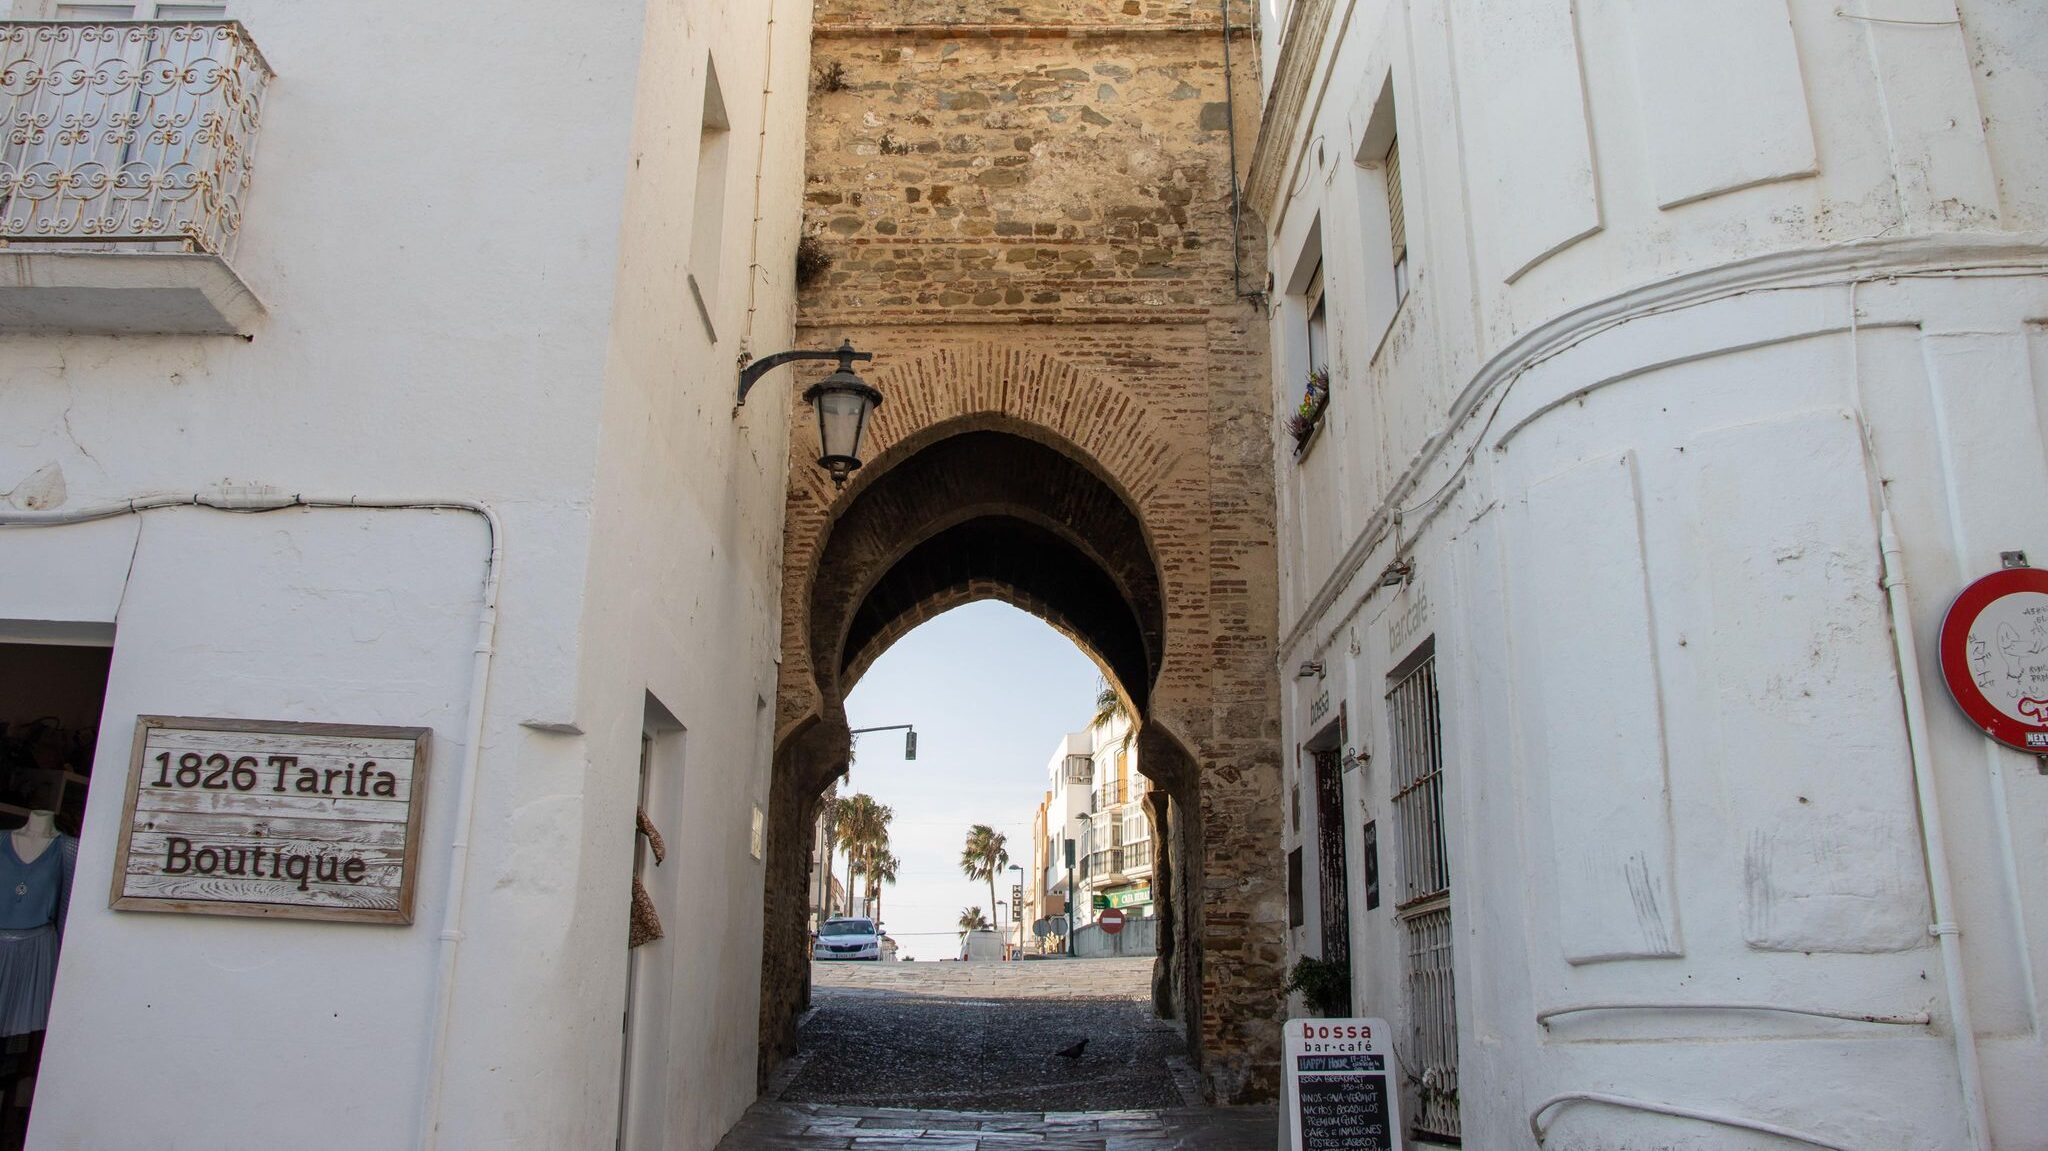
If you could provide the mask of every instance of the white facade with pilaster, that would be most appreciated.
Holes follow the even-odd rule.
[[[468,6],[226,0],[271,70],[232,257],[161,260],[125,249],[67,263],[62,246],[10,238],[0,372],[0,631],[15,640],[111,644],[112,668],[29,1147],[596,1148],[709,1148],[754,1098],[763,900],[758,818],[767,796],[790,376],[774,377],[734,412],[735,362],[790,347],[810,10],[799,2]],[[135,716],[154,714],[431,727],[434,753],[413,925],[386,927],[116,912],[107,903]],[[644,803],[669,844],[667,866],[645,870],[668,937],[627,954],[636,803]],[[262,515],[187,506],[70,525],[24,525],[167,492]],[[480,512],[299,507],[301,500],[472,503]],[[496,579],[495,634],[478,635],[488,573]],[[80,14],[15,0],[15,21]],[[67,333],[97,316],[123,335]]]
[[[1288,845],[1306,856],[1296,956],[1326,953],[1318,848],[1341,843],[1354,1011],[1391,1019],[1414,1077],[1407,1117],[1484,1149],[1789,1146],[1767,1128],[1858,1151],[2047,1148],[2048,776],[1971,728],[1947,697],[1934,660],[1934,632],[1955,593],[2014,551],[2048,556],[2048,27],[2036,5],[1995,0],[1825,4],[1793,0],[1296,0],[1265,32],[1269,97],[1248,191],[1271,248],[1276,411],[1295,411],[1314,355],[1330,369],[1330,401],[1302,451],[1276,428],[1291,807]],[[1410,784],[1440,766],[1439,859]],[[1329,837],[1316,798],[1317,747],[1342,787]],[[1368,910],[1362,856],[1368,823],[1378,838],[1380,904]],[[1888,520],[1899,544],[1889,574],[1882,544]]]

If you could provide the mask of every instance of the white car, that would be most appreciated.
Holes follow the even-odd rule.
[[[881,942],[877,925],[872,919],[863,917],[832,917],[821,926],[814,941],[813,955],[816,960],[858,960],[879,961],[881,957]]]

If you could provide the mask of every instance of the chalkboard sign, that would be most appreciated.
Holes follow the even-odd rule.
[[[1382,1019],[1296,1019],[1286,1024],[1286,1123],[1291,1151],[1399,1151],[1402,1146],[1397,1081],[1392,1071],[1391,1031]]]

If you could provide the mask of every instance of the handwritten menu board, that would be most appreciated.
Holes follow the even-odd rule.
[[[1391,1070],[1390,1029],[1379,1019],[1296,1019],[1286,1024],[1286,1117],[1292,1151],[1399,1151],[1402,1145],[1396,1081]]]

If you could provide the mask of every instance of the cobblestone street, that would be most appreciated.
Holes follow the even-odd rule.
[[[860,1151],[1266,1151],[1275,1144],[1271,1109],[1223,1109],[1203,1107],[1176,1025],[1151,1017],[1149,959],[998,963],[840,964],[814,967],[814,1004],[801,1029],[803,1048],[719,1151],[773,1151],[784,1148]],[[1062,1055],[1085,1040],[1079,1055]]]

